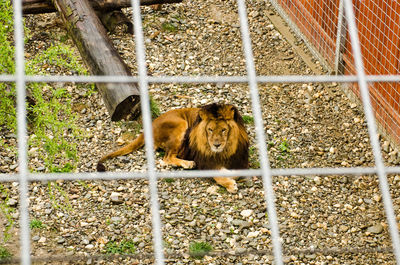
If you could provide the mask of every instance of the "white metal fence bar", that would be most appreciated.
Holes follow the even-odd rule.
[[[398,229],[387,179],[378,137],[376,127],[375,120],[371,104],[368,85],[366,80],[358,34],[352,0],[345,0],[345,13],[347,20],[350,38],[352,46],[356,71],[358,78],[358,84],[360,88],[361,96],[368,127],[369,135],[375,161],[381,191],[386,215],[388,221],[390,233],[392,241],[394,253],[397,264],[400,264],[400,242]]]
[[[82,83],[125,83],[138,82],[139,78],[136,76],[72,76],[44,75],[42,76],[25,76],[25,82],[65,83],[69,82]],[[313,75],[309,76],[295,75],[281,75],[277,76],[256,76],[257,83],[333,83],[331,82],[342,83],[357,82],[359,78],[355,75],[346,75],[342,76],[328,75]],[[147,79],[148,83],[248,83],[248,77],[244,76],[148,76]],[[366,81],[370,83],[375,82],[400,82],[400,75],[365,75]],[[18,79],[13,75],[0,75],[0,82],[14,82]]]
[[[162,238],[161,221],[159,209],[158,193],[157,188],[157,179],[155,173],[155,168],[154,149],[150,103],[148,91],[147,70],[145,56],[145,49],[143,37],[142,22],[140,8],[140,3],[136,0],[132,0],[131,2],[133,14],[134,30],[135,35],[136,53],[138,68],[141,105],[143,125],[145,137],[145,147],[147,162],[147,171],[149,182],[150,204],[151,209],[153,241],[153,247],[155,255],[155,260],[156,264],[160,265],[164,264],[163,242]]]
[[[26,99],[25,84],[24,46],[24,38],[22,14],[22,6],[21,1],[13,1],[14,21],[15,58],[15,70],[17,99],[17,113],[18,147],[19,180],[20,212],[20,239],[21,249],[20,247],[21,264],[26,265],[31,264],[30,255],[30,236],[28,202],[28,178],[27,147],[27,135],[26,112],[25,97]]]
[[[338,10],[339,8],[337,28],[335,54],[335,63],[334,68],[335,72],[337,75],[342,74],[344,73],[343,60],[344,43],[346,39],[346,31],[347,33],[346,21],[344,18],[344,5],[343,1],[345,0],[340,0]]]
[[[51,181],[60,179],[69,180],[105,180],[128,179],[140,179],[147,178],[147,172],[103,172],[89,173],[81,172],[79,173],[32,173],[28,174],[28,181],[32,182],[37,181]],[[351,167],[347,168],[300,168],[278,169],[271,169],[271,176],[291,176],[334,175],[367,175],[376,174],[377,172],[376,168],[370,167]],[[188,171],[156,172],[155,174],[157,178],[208,178],[216,176],[223,176],[227,177],[238,176],[248,177],[257,176],[261,176],[262,171],[258,169],[250,169],[248,170],[231,170],[222,172],[217,170],[196,170]],[[19,180],[19,174],[0,174],[0,182],[11,182]],[[386,174],[400,174],[400,167],[386,167]]]
[[[275,205],[275,199],[270,166],[268,156],[264,132],[264,128],[260,102],[259,97],[256,77],[256,73],[253,54],[246,11],[246,6],[244,0],[237,0],[243,47],[245,56],[248,80],[249,84],[253,115],[256,134],[256,138],[259,154],[260,167],[262,175],[264,194],[267,205],[268,217],[271,233],[275,264],[279,265],[283,264],[281,241],[279,234],[278,220]]]

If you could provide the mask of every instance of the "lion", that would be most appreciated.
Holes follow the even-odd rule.
[[[162,162],[169,165],[190,169],[197,167],[199,169],[217,170],[238,169],[247,169],[249,166],[248,157],[249,139],[244,124],[243,120],[237,108],[229,104],[218,104],[214,103],[200,108],[184,108],[171,110],[163,114],[154,120],[152,124],[155,149],[162,149],[166,152]],[[118,150],[104,156],[99,161],[97,167],[97,171],[106,171],[102,162],[106,160],[114,157],[128,154],[144,145],[144,134],[142,133],[137,138],[127,145]],[[225,177],[214,177],[214,180],[220,185],[226,188],[228,192],[237,193],[237,186],[235,178]]]

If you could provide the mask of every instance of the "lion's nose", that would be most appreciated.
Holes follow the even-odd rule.
[[[217,148],[218,148],[222,145],[219,143],[217,143],[213,145]]]

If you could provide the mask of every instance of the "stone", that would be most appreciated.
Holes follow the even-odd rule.
[[[111,202],[116,203],[122,203],[123,201],[122,202],[122,197],[120,193],[116,192],[112,192],[110,196],[110,198]]]
[[[367,232],[375,234],[379,234],[382,233],[383,229],[383,227],[381,223],[378,223],[372,226],[367,229]]]
[[[247,210],[242,210],[240,214],[244,217],[246,218],[251,216],[253,212],[254,211],[249,209]]]

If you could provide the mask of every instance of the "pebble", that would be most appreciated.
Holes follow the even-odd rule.
[[[7,201],[7,205],[10,206],[16,206],[18,203],[19,202],[15,199],[11,198]]]
[[[253,214],[253,210],[247,209],[249,210],[242,210],[240,213],[242,216],[246,218],[251,216]]]
[[[112,192],[110,196],[110,200],[114,203],[121,203],[123,202],[121,194],[117,192]]]
[[[94,247],[94,245],[93,244],[89,244],[84,247],[87,249],[93,249]]]
[[[253,232],[249,232],[247,236],[247,237],[252,238],[254,238],[258,236],[261,232],[259,231],[255,231]]]
[[[383,227],[381,223],[378,223],[372,226],[368,227],[367,232],[375,234],[379,234],[382,233],[383,229]]]

